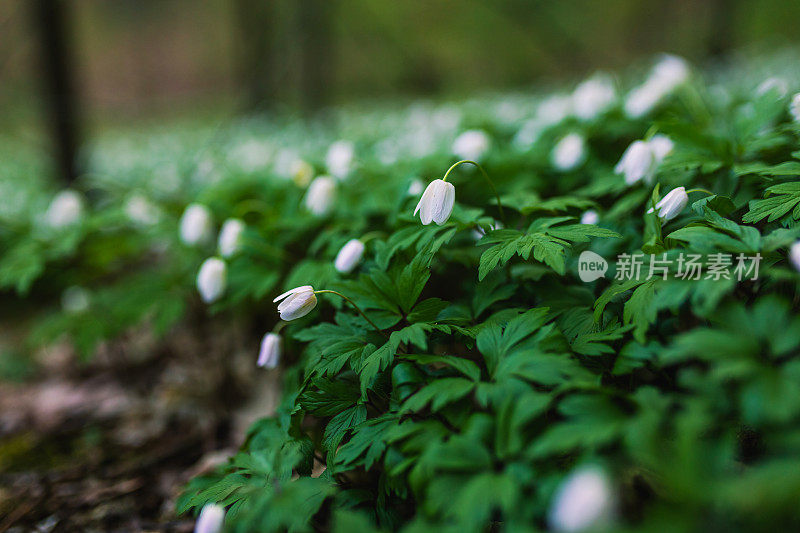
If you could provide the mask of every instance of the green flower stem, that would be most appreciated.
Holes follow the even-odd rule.
[[[289,322],[281,320],[273,327],[272,332],[277,334],[281,333],[280,332],[288,323]]]
[[[386,338],[388,337],[359,307],[348,297],[336,291],[332,290],[315,290],[314,293],[315,294],[329,293],[337,295],[342,298],[353,306],[356,310],[376,331]]]
[[[485,179],[489,184],[497,200],[497,202],[501,219],[504,225],[507,226],[507,221],[506,221],[503,208],[499,194],[493,182],[480,164],[470,160],[460,160],[452,165],[446,172],[442,180],[446,182],[449,175],[456,167],[464,163],[468,163],[477,167]]]
[[[381,231],[373,231],[365,234],[359,239],[362,243],[366,244],[369,241],[376,238],[385,237],[385,232]]]
[[[693,189],[687,190],[687,196],[689,193],[696,192],[702,192],[707,194],[708,195],[713,196],[716,194],[704,188],[695,188]]]

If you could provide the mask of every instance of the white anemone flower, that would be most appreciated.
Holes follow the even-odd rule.
[[[292,289],[275,298],[272,302],[279,302],[278,309],[281,319],[288,321],[303,317],[312,311],[317,303],[316,295],[312,286],[308,285]]]
[[[442,225],[448,220],[452,213],[455,199],[455,189],[452,184],[441,179],[436,179],[428,185],[418,203],[414,212],[414,217],[419,211],[422,224],[427,225],[434,221],[438,225]]]
[[[326,166],[330,174],[339,179],[345,179],[351,172],[355,155],[355,148],[352,142],[343,140],[339,140],[331,144],[326,155]]]
[[[44,215],[47,225],[53,228],[60,228],[69,226],[75,224],[81,219],[84,209],[84,201],[82,196],[77,192],[69,188],[58,193],[53,199],[49,205]]]
[[[274,332],[270,332],[265,334],[261,342],[257,366],[269,369],[273,369],[277,367],[282,353],[282,339],[280,335]]]
[[[210,211],[206,206],[196,203],[188,205],[181,218],[180,223],[180,237],[183,242],[188,245],[195,245],[201,243],[209,242],[212,237],[212,216]]]
[[[643,179],[647,182],[650,182],[655,174],[657,166],[652,148],[646,141],[636,140],[628,147],[615,167],[615,173],[624,175],[625,181],[628,185],[632,185],[637,182]]]
[[[677,187],[665,195],[655,206],[659,217],[664,221],[671,220],[680,214],[686,206],[688,202],[688,195],[684,187]],[[651,207],[647,212],[651,213],[655,210]]]
[[[789,258],[792,264],[796,270],[800,271],[800,240],[794,243],[790,248],[789,253]]]
[[[134,194],[127,199],[124,209],[125,213],[132,222],[142,226],[147,226],[156,224],[160,218],[160,212],[158,208],[146,198],[139,194]]]
[[[462,159],[475,161],[479,161],[488,149],[490,148],[491,142],[488,134],[481,130],[467,130],[458,136],[453,143],[452,148],[452,152],[457,156]]]
[[[203,301],[208,304],[212,303],[220,298],[225,290],[227,282],[227,268],[225,262],[218,258],[213,257],[205,260],[199,269],[196,282],[198,291]]]
[[[234,255],[240,249],[241,245],[242,236],[246,227],[243,221],[238,219],[228,219],[223,224],[218,237],[218,248],[220,255],[224,258],[228,258]]]
[[[599,223],[599,216],[597,212],[593,210],[588,210],[582,214],[580,221],[581,224],[593,225]]]
[[[554,167],[561,171],[569,171],[575,169],[583,163],[586,157],[585,141],[581,134],[573,133],[565,136],[555,146],[551,154],[551,161]]]
[[[358,239],[351,239],[341,248],[336,257],[335,262],[335,267],[338,272],[343,273],[350,273],[362,259],[365,249],[364,243]]]
[[[196,522],[194,533],[219,533],[222,529],[226,513],[224,508],[216,504],[206,504],[201,511]]]
[[[792,98],[789,109],[793,119],[797,122],[800,122],[800,93],[796,93]]]
[[[597,467],[583,467],[570,474],[559,487],[550,508],[548,519],[551,528],[557,531],[572,532],[601,529],[610,525],[614,515],[614,494],[610,483],[604,472]]]
[[[616,98],[616,94],[613,82],[609,76],[604,74],[597,74],[586,80],[577,86],[572,95],[572,105],[575,116],[582,120],[590,120],[596,117],[608,109],[614,102]]]
[[[328,176],[319,176],[312,181],[307,191],[305,199],[305,204],[308,210],[313,214],[317,216],[323,216],[328,213],[332,206],[335,195],[336,183],[332,177]]]

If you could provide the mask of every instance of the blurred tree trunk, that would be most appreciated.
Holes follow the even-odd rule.
[[[59,172],[67,183],[72,183],[78,175],[76,154],[79,143],[78,122],[78,108],[74,78],[74,66],[72,58],[71,40],[66,11],[66,0],[33,0],[31,4],[34,23],[37,29],[41,59],[41,68],[44,85],[44,97],[47,107],[46,114],[56,155],[56,164]]]
[[[296,0],[298,35],[300,46],[300,88],[301,104],[304,110],[308,112],[314,111],[329,103],[334,70],[333,65],[334,56],[333,43],[333,16],[335,16],[335,0]]]
[[[245,106],[250,110],[266,109],[274,106],[277,99],[280,85],[278,67],[275,57],[275,35],[278,25],[277,21],[278,15],[276,0],[234,0],[235,16],[240,34],[238,70],[246,91]]]
[[[707,46],[707,52],[709,56],[719,60],[725,60],[730,53],[734,45],[734,30],[737,2],[734,0],[711,0],[709,6],[711,11],[710,16],[711,27],[709,28]]]

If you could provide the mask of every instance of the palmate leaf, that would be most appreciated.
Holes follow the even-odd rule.
[[[595,225],[581,224],[559,225],[572,219],[570,216],[535,220],[525,232],[508,229],[494,231],[488,234],[480,241],[478,245],[493,244],[481,254],[478,277],[481,281],[495,268],[506,263],[516,254],[527,260],[532,253],[535,260],[545,263],[558,273],[563,275],[565,271],[565,251],[577,242],[589,242],[591,237],[621,237],[618,233]]]
[[[793,220],[800,220],[800,181],[796,182],[788,182],[772,186],[766,189],[764,199],[756,200],[751,201],[749,205],[750,209],[742,218],[743,222],[750,223],[755,223],[767,218],[767,222],[772,222],[781,218],[791,211]]]

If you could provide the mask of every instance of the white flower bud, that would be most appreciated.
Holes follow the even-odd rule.
[[[305,199],[305,205],[310,212],[317,216],[322,216],[328,213],[332,205],[335,193],[335,180],[329,176],[321,176],[314,179],[311,183],[307,191]]]
[[[557,531],[570,532],[584,531],[590,529],[599,529],[609,525],[613,518],[614,512],[614,497],[613,490],[604,472],[596,467],[584,467],[570,474],[562,483],[558,489],[553,502],[550,508],[548,520],[551,528]]]
[[[201,511],[196,523],[194,533],[219,533],[222,529],[226,512],[224,508],[216,504],[206,504]]]
[[[358,239],[351,239],[341,248],[336,257],[335,262],[335,267],[338,272],[343,273],[350,273],[361,260],[364,253],[365,247],[364,243]]]
[[[688,195],[684,187],[678,187],[666,194],[655,206],[658,212],[658,216],[665,221],[671,220],[681,213],[688,203]],[[646,212],[653,213],[652,207]]]
[[[273,302],[279,302],[278,309],[281,319],[288,321],[303,317],[312,311],[318,302],[312,286],[308,285],[295,288],[282,294],[274,299]]]
[[[586,120],[591,120],[603,112],[611,106],[616,98],[616,94],[612,80],[606,75],[602,74],[598,74],[578,85],[572,95],[572,106],[575,114],[579,119]]]
[[[551,154],[551,161],[555,168],[561,171],[569,171],[574,169],[584,162],[586,156],[585,143],[583,137],[575,132],[562,138],[555,146]]]
[[[489,136],[484,131],[478,130],[467,130],[458,136],[455,140],[452,146],[452,150],[454,154],[462,159],[468,160],[479,161],[489,148],[491,143]]]
[[[326,155],[326,165],[330,174],[341,180],[347,177],[351,171],[355,153],[354,144],[348,141],[340,140],[333,143],[329,148]]]
[[[245,223],[238,219],[228,219],[222,226],[218,238],[218,247],[220,255],[225,258],[231,257],[240,249],[242,235],[245,229]]]
[[[580,224],[584,224],[593,225],[599,223],[599,216],[597,212],[593,210],[588,210],[581,215]]]
[[[45,213],[45,220],[48,225],[53,228],[60,228],[69,226],[79,221],[83,213],[84,207],[84,202],[82,196],[74,190],[67,189],[58,193],[51,202]]]
[[[147,226],[156,224],[160,218],[160,213],[159,209],[142,195],[136,194],[127,199],[124,209],[126,214],[131,221],[142,226]]]
[[[789,258],[791,262],[796,270],[800,271],[800,241],[796,241],[790,248],[789,253]]]
[[[206,206],[199,204],[189,204],[183,214],[180,221],[180,237],[183,242],[188,245],[194,245],[211,241],[212,237],[212,218],[210,210]]]
[[[643,179],[647,182],[650,182],[655,174],[656,166],[655,158],[651,147],[647,142],[640,140],[636,140],[630,145],[623,154],[615,169],[615,173],[624,175],[626,184],[631,185]]]
[[[84,312],[89,308],[90,302],[90,294],[85,288],[77,286],[70,286],[64,290],[61,296],[61,302],[62,308],[66,313],[77,314]]]
[[[282,338],[277,333],[271,332],[264,335],[261,343],[257,366],[269,369],[273,369],[277,367],[282,353]]]
[[[414,217],[419,211],[422,224],[427,225],[434,221],[438,226],[443,224],[450,218],[454,206],[455,194],[455,189],[452,184],[441,179],[436,179],[428,185],[418,203],[414,212]]]
[[[797,122],[800,122],[800,93],[796,93],[792,98],[789,109],[793,119]]]
[[[201,297],[205,303],[212,303],[220,298],[225,291],[227,279],[227,268],[225,262],[218,258],[213,257],[205,260],[199,269],[196,282],[198,291]]]

